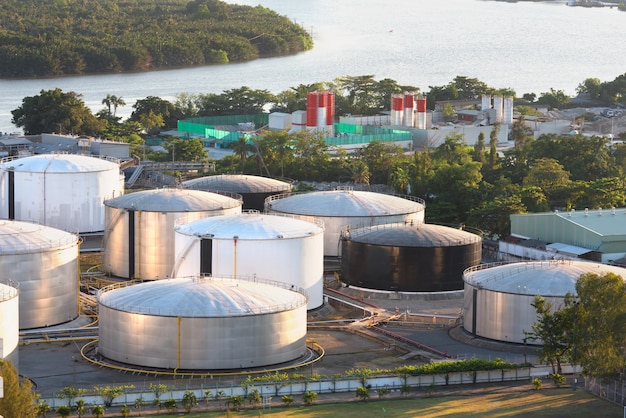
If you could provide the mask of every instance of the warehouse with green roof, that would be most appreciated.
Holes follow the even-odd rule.
[[[572,210],[563,212],[559,211],[540,213],[511,215],[511,236],[520,238],[537,240],[552,244],[559,243],[576,248],[571,252],[579,256],[586,251],[596,253],[595,259],[604,263],[609,263],[626,255],[626,208],[612,208],[580,211]]]

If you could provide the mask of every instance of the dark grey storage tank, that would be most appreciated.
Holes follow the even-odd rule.
[[[462,230],[437,225],[402,223],[395,223],[343,231],[342,237],[342,280],[347,284],[365,288],[389,291],[420,292],[454,291],[463,289],[463,272],[466,268],[480,264],[482,237]]]
[[[215,175],[189,180],[182,183],[182,188],[216,192],[224,192],[235,193],[241,195],[243,199],[243,210],[256,210],[263,212],[266,198],[273,195],[290,192],[293,186],[289,183],[274,179],[260,176],[248,175]]]

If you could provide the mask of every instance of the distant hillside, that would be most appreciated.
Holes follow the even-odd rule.
[[[218,0],[3,0],[0,4],[0,78],[25,78],[76,74],[139,71],[171,67],[179,67],[247,61],[263,57],[294,54],[311,48],[313,44],[310,35],[300,26],[295,24],[288,18],[261,6],[253,7],[226,4]]]

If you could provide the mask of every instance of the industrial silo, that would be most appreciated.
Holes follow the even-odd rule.
[[[301,289],[290,288],[286,285],[269,281],[211,277],[166,279],[121,287],[112,286],[98,291],[99,323],[99,353],[108,359],[149,368],[188,370],[244,369],[272,365],[296,360],[306,353],[306,297]]]
[[[124,179],[117,163],[103,159],[71,154],[42,154],[16,159],[0,165],[0,218],[33,222],[75,233],[99,232],[104,230],[104,208],[103,201],[124,194]]]
[[[0,283],[0,360],[4,360],[11,361],[16,368],[18,367],[18,353],[19,331],[19,292],[18,290],[19,284],[14,281],[8,280]]]
[[[270,213],[279,213],[300,216],[313,216],[323,221],[324,227],[324,256],[335,257],[340,256],[340,237],[342,229],[347,226],[358,228],[388,223],[405,222],[423,223],[425,206],[423,200],[409,196],[402,196],[363,191],[355,191],[349,188],[328,191],[321,191],[296,194],[285,194],[273,196],[266,199],[265,212]]]
[[[207,217],[240,213],[242,204],[241,197],[236,195],[227,195],[196,190],[170,189],[158,189],[131,193],[105,201],[105,233],[103,243],[103,267],[112,274],[119,277],[153,280],[171,277],[175,259],[174,248],[174,230],[176,223],[188,222]]]
[[[313,309],[323,305],[323,226],[312,218],[311,222],[286,216],[262,214],[258,212],[246,212],[241,214],[208,218],[181,225],[175,229],[176,266],[173,275],[177,277],[199,275],[256,276],[284,283],[306,291],[308,298],[308,309]]]
[[[480,264],[482,241],[480,236],[454,228],[420,223],[413,224],[409,222],[374,226],[356,229],[347,229],[342,236],[342,279],[346,284],[377,290],[409,292],[429,292],[463,290],[463,271],[469,267]]]
[[[189,180],[182,183],[182,188],[210,191],[237,193],[243,197],[243,209],[263,211],[265,199],[270,196],[278,194],[292,191],[292,184],[271,178],[259,176],[247,175],[215,175]]]
[[[16,281],[19,285],[20,294],[19,321],[20,329],[40,328],[70,321],[78,316],[79,261],[79,241],[77,236],[58,229],[32,223],[6,220],[1,220],[0,225],[0,270],[4,278]]]
[[[523,343],[537,319],[536,311],[532,304],[537,294],[551,303],[555,309],[562,308],[566,294],[576,295],[575,284],[581,275],[589,273],[601,275],[611,272],[626,278],[626,269],[604,264],[580,261],[531,261],[505,264],[486,265],[471,267],[463,273],[464,287],[464,311],[463,328],[474,336],[514,343]]]

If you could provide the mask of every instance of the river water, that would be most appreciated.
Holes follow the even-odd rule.
[[[94,112],[104,108],[101,101],[108,94],[122,97],[128,105],[118,109],[118,115],[128,117],[136,100],[152,95],[173,101],[178,93],[218,93],[243,86],[277,93],[298,85],[332,80],[343,76],[372,75],[377,79],[389,78],[428,91],[430,86],[446,85],[458,74],[476,78],[495,88],[513,88],[519,97],[525,93],[543,93],[554,87],[574,96],[577,85],[590,76],[608,82],[626,71],[626,13],[610,8],[567,7],[564,1],[515,3],[480,0],[231,0],[227,2],[254,6],[260,4],[289,17],[313,33],[315,45],[313,50],[293,56],[258,60],[245,63],[127,74],[95,75],[34,80],[0,80],[0,132],[20,131],[10,121],[10,111],[20,106],[24,97],[36,95],[42,90],[58,88],[79,93]]]

